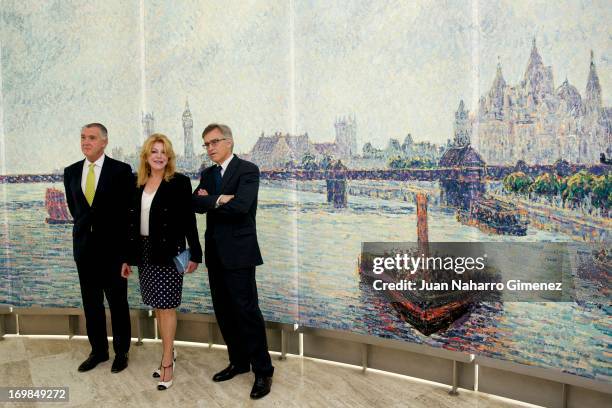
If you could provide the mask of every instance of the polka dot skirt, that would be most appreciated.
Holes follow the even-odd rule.
[[[143,303],[154,308],[161,309],[166,309],[177,308],[181,302],[183,279],[183,275],[179,273],[174,263],[165,265],[154,265],[150,263],[152,247],[149,237],[142,236],[142,251],[141,262],[138,266],[140,287]]]

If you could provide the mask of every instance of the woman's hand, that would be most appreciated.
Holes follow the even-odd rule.
[[[191,273],[195,271],[198,267],[199,264],[192,261],[189,261],[187,268],[185,272],[187,273]]]
[[[124,278],[128,278],[131,273],[132,272],[130,267],[127,263],[123,263],[122,265],[121,272],[121,276]]]

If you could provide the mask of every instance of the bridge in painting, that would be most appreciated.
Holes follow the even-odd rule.
[[[326,182],[327,194],[327,201],[339,207],[344,207],[347,203],[347,182],[351,180],[394,181],[404,182],[417,181],[439,181],[452,190],[469,186],[470,190],[478,185],[480,190],[483,183],[487,181],[500,180],[514,171],[522,171],[533,176],[546,172],[559,172],[559,167],[554,165],[510,166],[489,166],[485,165],[469,166],[440,167],[428,169],[349,169],[340,164],[324,170],[280,169],[262,170],[260,174],[263,180],[311,181],[320,180]],[[0,183],[55,183],[63,181],[63,174],[18,174],[14,175],[0,175]],[[581,164],[568,165],[563,169],[565,173],[570,174],[585,169],[594,174],[604,174],[610,171],[610,166],[605,164],[589,165]],[[193,179],[199,178],[199,173],[194,172],[185,173]]]
[[[314,181],[318,180],[325,181],[327,194],[327,201],[337,207],[345,207],[347,203],[347,182],[352,180],[395,181],[423,181],[454,180],[460,183],[481,183],[486,177],[486,167],[466,167],[423,169],[376,169],[360,170],[348,169],[340,164],[335,167],[325,170],[304,170],[300,169],[286,170],[261,170],[260,177],[265,180],[306,181]],[[20,175],[12,175],[0,176],[0,183],[54,183],[63,181],[63,174],[22,174]],[[186,173],[193,179],[198,179],[199,173]]]
[[[521,167],[510,166],[486,165],[470,167],[459,166],[455,167],[440,167],[428,169],[345,169],[312,170],[294,169],[274,169],[261,171],[261,178],[273,180],[326,180],[330,178],[343,178],[347,180],[383,180],[406,181],[436,181],[442,179],[469,177],[476,175],[483,177],[487,180],[501,180],[507,175],[515,171],[521,171],[532,176],[536,176],[545,172],[554,172],[558,169],[553,165],[534,165]],[[0,184],[7,183],[44,183],[63,182],[63,174],[9,174],[0,176]],[[588,165],[584,164],[572,164],[565,170],[569,175],[584,169],[596,175],[605,174],[612,170],[611,165],[601,164]],[[199,172],[184,172],[193,179],[199,178]]]

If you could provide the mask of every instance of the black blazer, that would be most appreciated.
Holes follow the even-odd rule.
[[[198,213],[207,213],[206,222],[207,228],[205,234],[205,259],[208,267],[212,256],[216,255],[224,268],[233,269],[252,267],[263,264],[256,232],[256,216],[259,182],[259,169],[255,164],[241,159],[235,156],[230,162],[222,178],[221,191],[215,192],[213,170],[214,166],[208,167],[202,172],[200,183],[193,195],[194,210]],[[231,201],[215,209],[215,204],[220,194],[236,195]],[[197,196],[197,189],[204,189],[210,194],[207,196]],[[216,254],[210,252],[212,247],[217,249]]]
[[[202,251],[199,239],[195,216],[191,203],[191,184],[188,177],[176,172],[169,182],[163,179],[152,201],[149,216],[149,237],[152,247],[152,263],[164,265],[173,263],[173,257],[185,250],[185,240],[187,239],[191,254],[190,260],[197,263],[202,263]],[[129,264],[137,265],[141,255],[140,220],[141,202],[144,186],[140,186],[132,196],[129,211]]]
[[[127,255],[126,251],[127,235],[127,211],[129,199],[134,191],[135,179],[129,165],[106,156],[104,160],[93,202],[91,207],[85,197],[81,187],[82,173],[85,160],[78,161],[64,169],[64,184],[68,208],[74,220],[73,233],[73,251],[75,262],[80,262],[93,260],[110,264],[122,263]]]

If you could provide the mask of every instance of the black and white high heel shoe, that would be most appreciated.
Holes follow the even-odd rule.
[[[158,368],[153,371],[152,376],[154,378],[160,378],[161,370],[161,364]],[[177,353],[175,349],[173,347],[173,361],[175,362],[177,358]]]
[[[166,377],[165,376],[165,369],[172,367],[173,371],[172,374],[172,378],[168,381],[158,381],[157,389],[161,391],[161,390],[165,390],[171,387],[173,383],[174,371],[175,367],[175,363],[173,360],[172,364],[167,366],[161,365],[162,373],[162,378]]]

